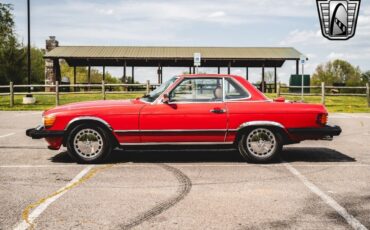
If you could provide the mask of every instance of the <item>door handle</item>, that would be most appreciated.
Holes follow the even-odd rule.
[[[222,114],[226,112],[226,110],[225,109],[215,108],[210,110],[211,113]]]

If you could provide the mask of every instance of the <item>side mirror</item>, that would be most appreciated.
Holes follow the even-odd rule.
[[[169,94],[164,94],[162,99],[162,103],[165,104],[169,104],[170,100],[169,96],[167,95]]]
[[[277,98],[276,98],[272,101],[277,102],[285,102],[285,98],[283,97],[279,97]]]

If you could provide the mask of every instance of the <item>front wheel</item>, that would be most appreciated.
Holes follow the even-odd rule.
[[[68,136],[67,142],[67,146],[68,154],[79,163],[99,163],[107,159],[110,154],[112,150],[112,145],[109,136],[105,130],[99,126],[86,124],[82,124],[77,126],[72,130]]]
[[[238,144],[238,148],[240,153],[246,160],[258,163],[262,163],[270,161],[275,158],[282,148],[282,144],[281,137],[278,132],[272,129],[259,127],[255,127],[242,134]]]

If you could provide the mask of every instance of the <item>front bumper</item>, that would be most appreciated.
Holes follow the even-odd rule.
[[[342,130],[339,126],[328,126],[327,124],[327,126],[316,128],[294,128],[288,129],[288,132],[293,135],[300,136],[307,136],[320,138],[324,139],[328,137],[338,136],[341,134]]]
[[[64,136],[64,131],[60,131],[50,130],[45,129],[42,125],[38,126],[38,127],[26,130],[26,135],[32,138],[33,139],[49,138],[53,138],[62,137]]]

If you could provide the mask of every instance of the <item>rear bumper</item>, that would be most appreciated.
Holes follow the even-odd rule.
[[[288,129],[288,132],[293,135],[298,136],[305,136],[314,137],[320,139],[324,139],[328,137],[338,136],[341,134],[342,130],[339,126],[323,126],[325,127],[313,128],[294,128]]]
[[[46,130],[42,125],[38,126],[38,127],[26,130],[26,135],[34,139],[48,138],[52,138],[63,137],[64,135],[64,131],[62,131]]]

